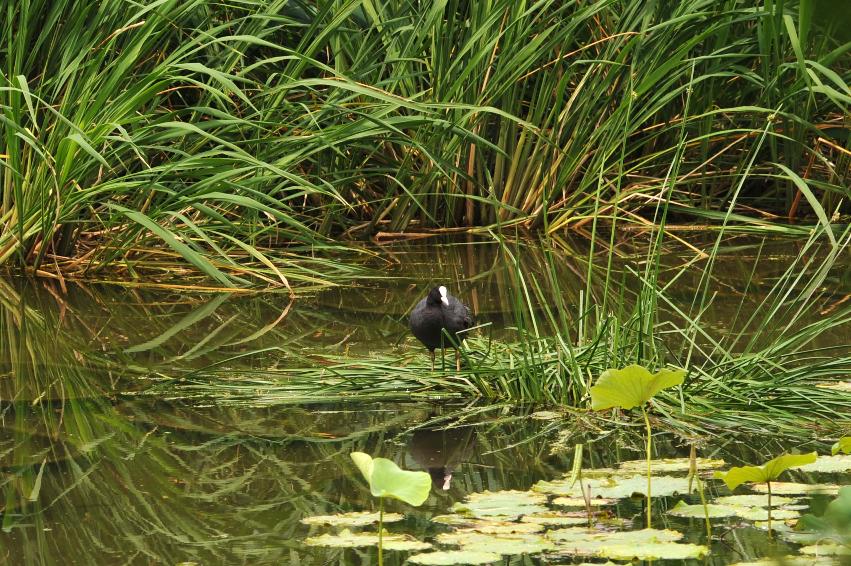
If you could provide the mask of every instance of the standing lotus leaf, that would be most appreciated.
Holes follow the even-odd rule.
[[[773,481],[782,473],[791,468],[815,462],[817,458],[817,452],[805,454],[785,454],[771,460],[760,466],[753,466],[735,467],[726,472],[715,472],[714,477],[723,480],[731,491],[743,483],[764,483]]]
[[[778,478],[780,474],[791,468],[813,463],[817,460],[817,452],[813,452],[806,454],[787,454],[779,456],[767,462],[761,466],[753,466],[735,467],[726,472],[715,472],[714,477],[723,480],[731,491],[743,483],[751,483],[766,484],[768,495],[768,503],[766,514],[769,537],[772,537],[772,489],[772,481]],[[762,520],[761,517],[751,516],[752,520]],[[754,512],[760,515],[762,510]]]
[[[839,439],[832,447],[832,454],[835,455],[839,453],[840,451],[846,454],[851,454],[851,436],[846,436]]]
[[[684,382],[686,371],[681,369],[675,370],[663,369],[654,374],[642,366],[638,365],[631,365],[621,369],[610,369],[605,371],[590,390],[592,402],[592,409],[596,411],[616,407],[628,409],[644,405],[660,391],[664,389],[680,385]]]
[[[671,370],[663,369],[654,374],[641,365],[631,365],[621,369],[608,369],[600,377],[595,385],[590,388],[592,407],[594,411],[618,407],[626,410],[639,407],[644,418],[646,430],[646,473],[647,487],[646,491],[647,501],[646,508],[647,520],[646,525],[648,529],[652,527],[651,478],[652,430],[645,406],[651,398],[664,389],[683,384],[686,373],[683,369]]]
[[[373,458],[368,454],[360,452],[352,452],[350,456],[369,484],[372,495],[380,498],[389,497],[397,499],[414,506],[420,506],[428,497],[431,487],[431,477],[427,472],[402,470],[393,462],[384,458]]]

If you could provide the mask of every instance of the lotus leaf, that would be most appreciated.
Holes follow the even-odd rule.
[[[547,511],[524,516],[521,518],[521,522],[539,525],[547,525],[566,526],[587,524],[588,520],[587,516],[585,512],[573,513],[566,513],[555,511]]]
[[[431,521],[442,524],[453,526],[466,526],[474,524],[477,520],[477,518],[466,515],[461,515],[452,513],[450,514],[445,514],[432,517]]]
[[[754,521],[768,521],[769,517],[769,508],[753,507],[739,507],[736,511],[736,515],[744,519]],[[798,511],[782,508],[772,507],[771,512],[771,516],[772,520],[784,520],[797,518],[801,515]]]
[[[590,487],[592,497],[600,497],[610,499],[618,499],[630,497],[635,493],[646,497],[647,489],[647,477],[638,475],[631,476],[613,476],[603,479],[593,479],[582,481],[583,484]],[[661,497],[688,492],[689,482],[686,477],[660,476],[653,476],[653,497]],[[540,481],[532,487],[533,491],[575,498],[582,498],[582,488],[579,483],[572,484],[567,480],[556,480],[551,482]]]
[[[837,563],[831,559],[819,559],[811,557],[806,557],[791,555],[788,555],[775,558],[764,558],[750,562],[740,562],[731,566],[828,566]]]
[[[502,517],[515,519],[523,515],[547,511],[545,505],[547,498],[543,495],[526,491],[507,490],[496,492],[485,491],[468,495],[465,501],[455,503],[452,508],[454,512],[475,517]]]
[[[669,542],[667,543],[644,543],[637,546],[630,544],[613,545],[605,549],[605,557],[624,560],[676,560],[697,559],[709,553],[709,549],[705,546],[688,543],[681,543]]]
[[[719,497],[715,499],[714,503],[722,505],[727,505],[753,507],[768,507],[768,499],[767,495],[759,494],[749,494],[747,495],[736,495]],[[797,499],[779,496],[772,496],[772,506],[784,506],[794,504],[800,500]]]
[[[840,486],[833,484],[806,484],[791,482],[771,482],[771,488],[772,494],[791,495],[802,495],[825,494],[832,495],[838,493]],[[767,493],[768,489],[766,484],[757,484],[750,486],[751,489],[760,493]]]
[[[669,558],[674,559],[696,558],[709,552],[706,546],[677,543],[682,537],[682,533],[670,530],[645,529],[637,531],[603,532],[574,527],[549,531],[548,536],[556,542],[559,555],[583,555],[626,560],[639,559],[644,560]]]
[[[686,472],[690,470],[690,458],[673,458],[669,459],[664,459],[650,460],[654,473],[663,473]],[[620,463],[619,468],[621,472],[641,473],[647,470],[647,460],[641,460],[631,460]],[[726,462],[722,459],[696,458],[697,469],[702,470],[721,468],[725,466]]]
[[[851,471],[851,455],[844,455],[819,456],[815,462],[795,467],[805,472],[836,473],[841,473]]]
[[[631,365],[621,369],[611,369],[604,371],[595,385],[591,387],[592,409],[596,411],[616,407],[628,409],[644,405],[660,391],[664,389],[682,384],[686,374],[685,370],[673,370],[663,369],[653,375],[645,368],[639,365]]]
[[[832,454],[835,455],[842,451],[845,454],[851,454],[851,436],[846,436],[839,439],[832,447]]]
[[[378,533],[372,532],[362,532],[354,533],[348,529],[343,529],[340,533],[332,535],[328,534],[306,538],[305,543],[311,546],[323,546],[341,548],[361,547],[378,545],[379,541]],[[383,538],[383,546],[385,550],[395,550],[406,551],[423,550],[431,548],[431,544],[419,541],[409,535],[384,533]]]
[[[427,472],[401,470],[393,461],[382,458],[373,459],[370,455],[360,452],[354,452],[349,454],[369,484],[372,495],[376,497],[389,497],[397,499],[414,506],[420,506],[427,498],[431,488],[431,477]]]
[[[808,454],[786,454],[775,458],[760,466],[753,466],[735,467],[726,472],[715,472],[714,477],[724,480],[731,491],[743,483],[762,483],[774,481],[783,472],[794,467],[815,462],[817,458],[817,454],[813,452]]]
[[[591,469],[583,469],[581,473],[583,480],[590,479],[608,478],[613,476],[624,475],[624,471],[622,470],[611,468],[593,468]],[[563,475],[564,478],[569,478],[572,476],[572,472],[568,472]]]
[[[353,527],[365,526],[379,522],[379,513],[367,512],[350,512],[341,514],[313,516],[301,519],[302,524],[315,525],[323,525]],[[385,513],[383,517],[383,522],[387,523],[392,522],[397,522],[403,520],[403,515],[395,513]]]
[[[718,518],[729,517],[737,515],[738,508],[730,505],[712,504],[707,504],[706,508],[701,504],[688,505],[681,501],[667,512],[668,514],[680,517],[689,518],[695,518],[704,519],[707,513],[710,518]]]
[[[541,535],[520,533],[492,535],[465,530],[459,530],[454,532],[437,534],[436,541],[441,544],[459,546],[464,550],[499,553],[504,555],[525,554],[533,554],[553,549],[554,545],[550,540]]]
[[[833,542],[827,542],[824,543],[801,547],[799,550],[800,553],[805,555],[824,556],[851,556],[851,546],[846,545]]]
[[[586,508],[586,503],[583,497],[556,497],[550,502],[554,505],[566,507]],[[592,497],[591,502],[591,506],[602,506],[613,505],[617,503],[616,499],[596,498]]]
[[[477,519],[474,519],[457,532],[477,532],[487,534],[525,534],[536,533],[544,530],[543,524],[537,524],[530,522],[525,523],[519,522]]]
[[[416,564],[431,566],[466,565],[472,565],[489,564],[501,560],[501,555],[488,552],[482,552],[463,550],[454,550],[450,551],[442,551],[412,555],[408,559],[409,562]]]

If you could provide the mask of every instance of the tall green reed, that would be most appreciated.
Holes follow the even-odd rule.
[[[666,5],[610,0],[587,3],[446,0],[429,4],[353,0],[295,3],[276,0],[226,7],[212,2],[163,0],[127,11],[123,5],[82,6],[78,3],[32,0],[7,5],[0,44],[5,64],[0,71],[0,263],[12,262],[71,275],[88,275],[107,264],[136,277],[166,277],[148,266],[162,260],[162,250],[218,286],[305,286],[352,278],[345,259],[330,259],[336,235],[516,222],[545,229],[550,234],[621,216],[632,222],[650,216],[666,186],[675,218],[706,217],[731,202],[737,172],[753,161],[748,184],[736,200],[736,212],[802,215],[816,203],[831,216],[847,193],[848,153],[849,49],[836,22],[820,17],[812,1],[767,0],[756,7],[698,0]],[[678,161],[676,173],[666,182],[671,161]]]

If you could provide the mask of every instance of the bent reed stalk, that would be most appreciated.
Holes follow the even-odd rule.
[[[647,222],[663,193],[677,219],[712,218],[735,200],[735,221],[764,226],[756,213],[795,218],[813,210],[822,225],[848,200],[850,64],[842,17],[817,11],[814,0],[769,1],[745,8],[737,1],[690,0],[662,5],[616,0],[585,3],[542,1],[399,3],[361,0],[267,1],[227,6],[206,0],[162,0],[146,5],[32,0],[8,4],[0,30],[0,255],[0,264],[20,264],[43,275],[88,277],[105,267],[124,270],[129,277],[166,278],[162,254],[219,287],[304,286],[351,279],[345,259],[332,259],[335,237],[440,228],[523,224],[552,235],[592,223]],[[750,171],[737,198],[732,188],[746,167]]]

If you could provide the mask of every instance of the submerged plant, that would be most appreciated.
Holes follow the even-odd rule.
[[[378,533],[379,547],[378,562],[379,566],[383,564],[383,526],[384,498],[388,497],[400,500],[413,506],[419,506],[427,499],[432,483],[430,475],[426,472],[401,470],[394,462],[384,458],[373,458],[364,452],[352,452],[350,456],[368,482],[372,496],[379,498],[379,520]]]
[[[743,483],[763,483],[767,484],[768,502],[768,526],[769,538],[771,535],[771,525],[772,517],[771,513],[772,503],[771,499],[772,495],[771,482],[777,479],[781,473],[791,468],[815,462],[817,458],[817,452],[813,452],[806,454],[785,454],[771,460],[760,466],[733,467],[728,472],[715,472],[714,477],[723,480],[731,491]]]
[[[595,385],[590,390],[593,410],[597,411],[612,408],[631,409],[637,406],[641,408],[646,428],[647,440],[646,449],[647,471],[647,528],[651,528],[651,464],[652,432],[645,406],[655,395],[664,389],[683,384],[686,373],[683,369],[673,370],[663,369],[653,375],[641,365],[631,365],[621,369],[609,369],[602,374]]]

